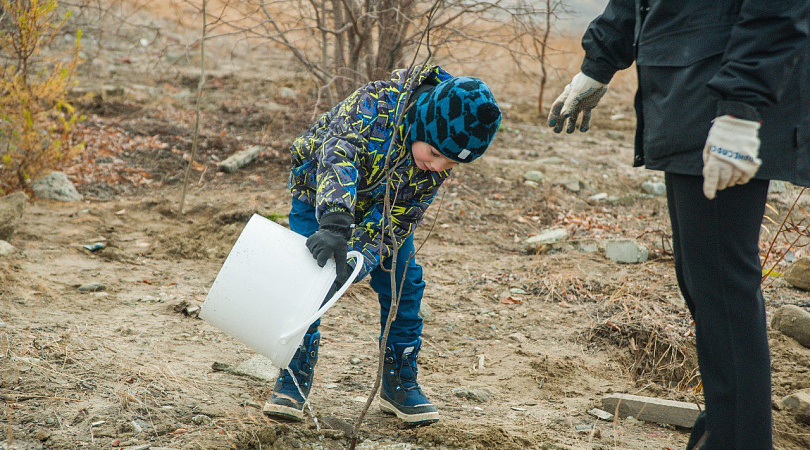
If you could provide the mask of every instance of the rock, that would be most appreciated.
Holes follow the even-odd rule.
[[[280,369],[274,367],[269,359],[261,355],[257,355],[249,359],[240,363],[229,372],[236,374],[249,376],[269,383],[274,382]]]
[[[579,192],[582,188],[582,182],[577,179],[566,179],[558,182],[557,185],[563,186],[566,189],[573,192]]]
[[[625,140],[627,136],[623,133],[619,131],[613,130],[607,130],[606,133],[607,137],[618,140]]]
[[[423,299],[421,303],[419,314],[425,322],[431,322],[433,319],[433,313],[432,309],[428,303]]]
[[[225,160],[217,164],[219,170],[229,173],[233,172],[255,160],[264,148],[261,146],[251,146],[246,149],[232,155]]]
[[[565,163],[565,159],[558,157],[546,157],[548,158],[543,158],[537,161],[539,164],[544,165],[561,165]]]
[[[800,258],[789,267],[784,276],[784,279],[792,286],[805,291],[810,291],[810,258]]]
[[[453,388],[453,394],[457,397],[476,401],[480,403],[485,403],[491,400],[492,394],[486,389],[471,389],[463,387]]]
[[[590,410],[589,409],[588,413],[602,420],[608,421],[612,421],[614,417],[614,415],[605,411],[604,411],[600,409],[594,408]]]
[[[287,108],[275,102],[270,101],[264,105],[267,111],[273,112],[286,111]]]
[[[35,181],[31,184],[31,188],[37,198],[48,199],[59,201],[68,202],[82,201],[83,197],[77,191],[74,186],[63,172],[55,171]]]
[[[291,88],[287,87],[283,87],[280,91],[280,95],[285,98],[296,98],[298,97],[298,93],[294,90]]]
[[[646,181],[641,185],[641,189],[646,193],[650,195],[656,196],[660,196],[665,195],[666,191],[666,185],[662,182],[658,182]]]
[[[785,182],[780,180],[771,180],[769,186],[768,194],[778,194],[783,193],[787,191],[787,186]]]
[[[584,240],[569,241],[569,243],[573,249],[586,253],[593,253],[599,251],[603,246],[599,241],[591,239],[582,239]]]
[[[605,246],[606,256],[614,262],[632,264],[641,263],[646,261],[648,256],[648,248],[632,239],[613,239],[606,241]]]
[[[794,339],[803,346],[810,348],[810,313],[798,306],[792,305],[784,305],[774,315],[771,322],[771,327]]]
[[[15,252],[16,248],[12,245],[4,240],[0,240],[0,257],[8,256]]]
[[[537,183],[542,182],[544,178],[545,177],[543,173],[539,171],[532,170],[525,173],[523,177],[525,181],[529,181]]]
[[[201,414],[199,414],[192,417],[191,420],[194,424],[198,425],[202,425],[207,423],[211,420],[208,416]]]
[[[514,333],[508,336],[510,339],[519,343],[524,343],[528,342],[528,338],[524,335],[521,333]]]
[[[527,253],[543,253],[553,248],[557,248],[568,236],[568,231],[563,228],[556,228],[546,230],[535,236],[530,237],[524,242],[524,246]]]
[[[191,317],[195,318],[199,316],[201,308],[199,306],[195,305],[188,305],[187,307],[183,309],[183,314],[189,317]]]
[[[19,222],[23,215],[28,198],[26,194],[21,192],[17,192],[1,197],[0,198],[0,240],[9,241],[11,240]]]
[[[785,397],[779,402],[782,409],[789,411],[795,414],[797,420],[806,424],[810,425],[810,389],[805,389],[789,395]]]
[[[602,193],[598,193],[588,197],[588,200],[595,201],[604,200],[608,198],[608,194],[603,192]]]
[[[100,283],[92,282],[94,283],[90,283],[84,284],[78,287],[78,290],[84,292],[97,292],[102,291],[106,289],[106,287],[104,284]]]
[[[613,394],[605,396],[602,400],[602,408],[606,411],[617,411],[621,417],[633,416],[637,421],[648,421],[679,426],[687,428],[692,427],[702,407],[692,403],[683,402],[626,394]]]
[[[582,433],[590,433],[593,429],[594,428],[592,424],[579,424],[575,425],[575,431]]]

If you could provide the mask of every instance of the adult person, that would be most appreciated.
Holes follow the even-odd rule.
[[[781,180],[810,187],[810,0],[610,0],[604,12],[590,24],[582,40],[585,56],[580,71],[552,106],[548,124],[557,132],[588,131],[591,114],[616,72],[637,63],[638,89],[635,99],[637,122],[634,165],[664,171],[678,284],[695,322],[698,358],[705,396],[705,409],[694,426],[687,448],[724,449],[772,449],[770,365],[758,243],[769,180]]]

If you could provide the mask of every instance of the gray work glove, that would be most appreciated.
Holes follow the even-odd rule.
[[[310,251],[320,267],[324,266],[329,259],[333,258],[336,264],[336,278],[335,282],[341,285],[348,279],[349,273],[347,262],[348,242],[352,233],[351,227],[354,222],[353,216],[346,212],[332,212],[323,214],[319,222],[319,230],[309,237],[306,242],[306,246]]]
[[[704,167],[702,172],[704,177],[703,190],[706,197],[711,200],[716,196],[716,192],[731,186],[746,183],[754,176],[761,164],[758,154],[760,143],[758,135],[760,124],[752,120],[739,119],[729,115],[723,115],[713,120],[703,152]]]
[[[582,121],[580,125],[580,132],[588,132],[592,111],[607,91],[607,85],[597,81],[580,72],[572,80],[565,88],[562,94],[556,99],[552,105],[549,117],[549,126],[554,128],[554,133],[560,133],[568,119],[567,133],[574,133],[580,113],[582,113]]]

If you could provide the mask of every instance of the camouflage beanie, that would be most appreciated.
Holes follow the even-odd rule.
[[[501,118],[500,110],[488,86],[481,80],[469,77],[459,77],[443,81],[429,91],[419,96],[410,108],[405,118],[406,129],[409,129],[408,144],[419,141],[428,143],[449,159],[463,163],[468,163],[479,157],[485,152],[497,131]]]

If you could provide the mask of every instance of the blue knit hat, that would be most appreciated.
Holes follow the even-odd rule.
[[[408,144],[419,141],[428,143],[449,159],[463,163],[468,163],[479,157],[485,152],[497,131],[501,120],[501,112],[488,86],[480,79],[469,77],[457,77],[442,82],[430,90],[420,95],[409,109],[404,121],[407,131],[409,127]]]

